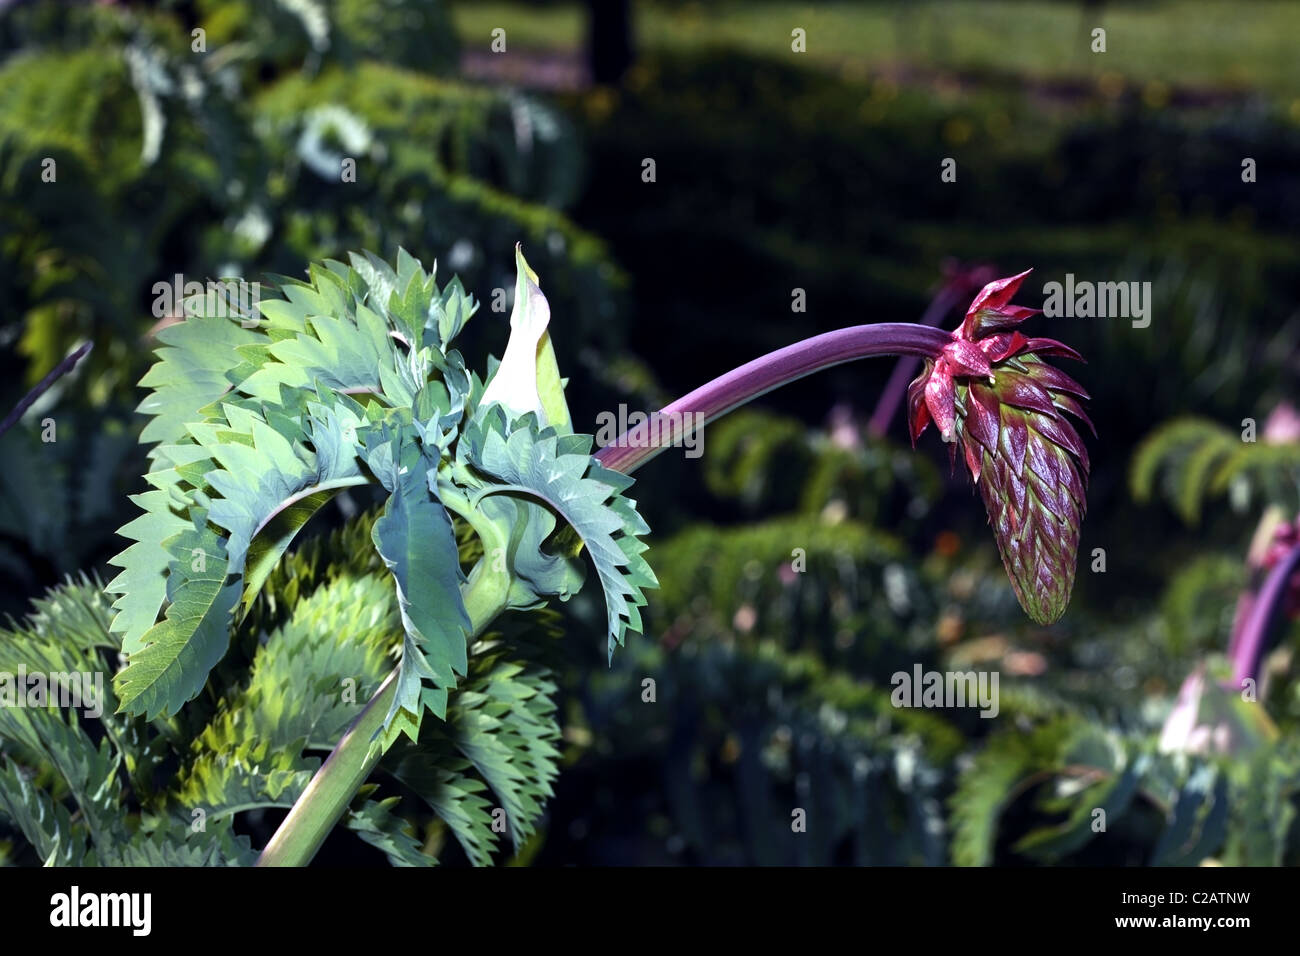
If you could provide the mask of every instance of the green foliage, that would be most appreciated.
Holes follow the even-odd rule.
[[[1207,861],[1277,865],[1291,856],[1286,837],[1300,784],[1295,777],[1295,746],[1282,743],[1261,748],[1243,762],[1159,752],[1149,741],[1099,726],[1075,714],[1042,723],[1031,732],[1007,731],[994,735],[962,777],[951,799],[954,823],[953,862],[964,866],[1028,860],[1041,863],[1090,862],[1094,849],[1102,859],[1134,865],[1191,866]]]
[[[749,513],[762,513],[793,508],[803,513],[818,513],[829,505],[843,508],[849,516],[873,525],[893,527],[902,515],[912,519],[926,512],[942,487],[938,470],[924,457],[885,441],[864,441],[851,414],[844,414],[840,432],[808,429],[801,421],[746,407],[709,426],[709,453],[703,461],[705,480],[710,491],[721,498],[734,499]]]
[[[991,861],[998,823],[1005,801],[1019,780],[1026,776],[1036,756],[1056,754],[1066,729],[1064,724],[1048,724],[1031,735],[1006,734],[995,737],[976,758],[962,780],[952,799],[953,835],[952,859],[956,865],[984,865]]]
[[[1204,419],[1185,417],[1169,421],[1151,433],[1138,448],[1133,459],[1130,482],[1134,496],[1140,501],[1149,501],[1158,490],[1188,523],[1198,522],[1204,501],[1231,491],[1236,502],[1246,504],[1253,498],[1296,507],[1295,491],[1300,473],[1300,442],[1271,440],[1263,434],[1244,441],[1244,433]]]
[[[909,562],[902,537],[864,525],[857,516],[879,514],[881,497],[898,496],[900,480],[883,480],[881,492],[843,481],[878,445],[841,444],[754,411],[721,422],[705,466],[712,492],[749,510],[797,509],[757,521],[690,525],[655,546],[661,586],[648,625],[659,646],[638,645],[609,675],[591,679],[583,713],[594,737],[591,755],[574,766],[599,781],[605,751],[665,784],[665,802],[649,804],[649,830],[679,836],[685,860],[708,863],[877,863],[1193,865],[1198,862],[1289,861],[1298,858],[1291,823],[1297,798],[1288,746],[1260,737],[1256,753],[1214,757],[1161,753],[1156,738],[1190,657],[1222,649],[1245,573],[1240,557],[1210,554],[1182,566],[1150,610],[1095,628],[1082,621],[1059,639],[1022,631],[994,597],[1003,585],[976,553]],[[1000,670],[999,719],[983,722],[962,711],[913,711],[892,706],[887,676],[918,662],[942,670]],[[1269,690],[1269,714],[1286,723],[1293,677],[1286,671]],[[825,829],[791,838],[790,807],[802,807]],[[656,707],[635,698],[646,676],[656,681]],[[838,484],[818,479],[822,461],[833,462]],[[907,517],[885,511],[884,521],[907,528]]]
[[[1247,583],[1246,570],[1240,557],[1226,554],[1206,554],[1191,560],[1174,575],[1160,601],[1162,623],[1167,630],[1167,639],[1161,642],[1165,651],[1183,661],[1190,652],[1208,653],[1222,649],[1224,635],[1230,633],[1233,625],[1232,613],[1237,597]]]
[[[0,706],[0,833],[6,823],[20,839],[18,857],[59,865],[244,865],[256,859],[247,837],[235,835],[234,821],[266,809],[290,807],[390,668],[403,640],[400,613],[390,580],[381,572],[357,574],[340,546],[358,532],[348,527],[287,558],[271,579],[279,603],[290,583],[320,581],[298,597],[282,626],[264,633],[205,715],[192,706],[180,722],[115,716],[115,693],[106,682],[100,715],[53,706]],[[501,836],[488,809],[500,805],[515,849],[535,830],[559,767],[556,689],[537,638],[558,634],[553,615],[540,611],[485,634],[470,648],[467,680],[450,694],[446,721],[427,725],[419,740],[394,747],[378,767],[379,784],[363,788],[343,821],[347,829],[385,854],[394,865],[429,865],[437,861],[414,833],[438,822],[452,829],[471,862],[489,864]],[[0,672],[83,672],[102,676],[121,647],[109,626],[113,614],[97,582],[84,578],[53,590],[24,622],[0,634]],[[435,814],[431,819],[403,795],[408,789]],[[322,569],[320,552],[339,555]],[[171,766],[165,779],[153,771]]]
[[[205,48],[200,50],[181,14],[122,5],[77,6],[37,0],[8,13],[0,30],[0,287],[7,295],[6,329],[21,340],[7,367],[16,381],[34,382],[80,340],[92,339],[90,405],[125,402],[140,365],[139,339],[153,320],[141,321],[157,301],[156,281],[288,272],[351,248],[453,250],[455,267],[478,288],[509,287],[495,252],[523,238],[575,328],[606,341],[621,278],[600,244],[558,212],[574,202],[577,168],[575,135],[561,115],[521,92],[477,89],[435,77],[455,67],[457,44],[440,2],[203,3],[197,10]],[[342,182],[342,157],[358,162],[356,181]],[[58,164],[55,183],[42,181],[46,158]]]
[[[533,423],[506,433],[504,412],[499,407],[481,435],[471,432],[473,451],[469,459],[478,471],[501,483],[477,490],[471,504],[476,506],[486,495],[513,492],[531,495],[550,507],[568,523],[591,556],[601,582],[607,609],[609,659],[628,631],[641,631],[640,607],[645,605],[644,588],[655,588],[659,583],[642,555],[647,546],[637,537],[650,531],[635,509],[635,502],[621,495],[632,485],[632,478],[601,467],[591,461],[592,437],[585,435],[557,435],[552,427],[538,431]],[[531,584],[542,594],[567,593],[570,578],[562,571],[546,577],[559,582],[558,586],[537,575],[534,563]]]
[[[640,797],[651,833],[675,833],[685,860],[712,865],[824,865],[849,862],[859,865],[938,865],[944,863],[943,766],[961,748],[961,735],[943,715],[894,709],[887,689],[848,677],[841,668],[823,665],[814,652],[788,652],[773,640],[730,645],[714,641],[675,647],[637,642],[590,691],[584,714],[604,746],[613,747],[626,774],[638,759],[654,758],[652,774],[664,782]],[[592,785],[600,787],[599,754],[592,752],[567,772],[592,775]],[[646,680],[654,680],[655,701],[647,703]]]
[[[84,578],[64,585],[40,601],[26,623],[9,629],[0,640],[0,669],[10,675],[22,671],[45,676],[52,688],[48,698],[35,698],[29,688],[16,688],[24,699],[0,708],[0,817],[6,818],[40,861],[53,865],[131,865],[149,858],[163,860],[175,857],[159,840],[152,855],[144,851],[142,831],[131,831],[121,811],[125,795],[124,778],[153,763],[151,731],[141,722],[111,716],[115,702],[112,690],[103,683],[107,652],[115,652],[118,646],[108,630],[109,610],[97,583]],[[187,849],[207,859],[218,850],[232,858],[247,857],[247,846],[232,838],[227,828],[197,834]],[[55,675],[70,675],[86,678],[76,685],[86,697],[73,700],[87,717],[98,719],[102,728],[97,746],[73,708],[52,690]],[[103,697],[90,694],[89,678],[96,678]]]
[[[154,417],[141,438],[152,443],[151,491],[134,499],[146,512],[121,530],[134,543],[112,561],[124,570],[108,587],[118,597],[112,630],[120,636],[129,664],[115,679],[122,710],[149,717],[173,715],[200,692],[227,649],[233,613],[241,603],[246,611],[295,535],[342,488],[376,482],[388,493],[386,508],[370,529],[373,546],[392,576],[404,637],[396,695],[384,722],[386,749],[400,731],[416,741],[425,708],[444,719],[448,694],[467,673],[467,639],[488,620],[472,623],[461,591],[466,587],[450,507],[489,540],[516,542],[500,568],[497,554],[480,556],[477,581],[507,572],[500,606],[536,607],[552,594],[567,598],[582,582],[572,568],[577,553],[548,553],[543,547],[559,516],[593,557],[609,607],[610,654],[627,629],[639,630],[644,587],[656,585],[638,536],[649,531],[624,493],[632,480],[603,469],[591,459],[591,437],[537,429],[534,415],[512,422],[499,404],[482,404],[483,389],[449,345],[477,308],[455,278],[440,291],[433,276],[403,251],[394,268],[373,257],[353,256],[351,268],[334,261],[310,268],[311,282],[282,281],[283,298],[263,301],[254,317],[212,292],[187,303],[189,319],[163,332],[166,345],[144,383],[154,387],[138,410]],[[479,507],[485,496],[525,496],[531,509]]]
[[[134,388],[174,316],[158,285],[226,277],[257,282],[276,272],[302,277],[303,262],[341,256],[353,247],[443,255],[475,289],[511,288],[512,274],[498,253],[522,239],[573,339],[606,346],[618,340],[612,316],[624,280],[600,242],[565,217],[576,196],[580,168],[575,132],[559,113],[523,91],[478,88],[443,78],[457,66],[457,43],[443,3],[432,0],[203,3],[190,7],[31,1],[7,9],[0,21],[0,328],[6,409],[79,343],[91,341],[93,352],[2,440],[6,474],[0,480],[0,564],[15,585],[0,597],[0,612],[21,613],[28,600],[76,569],[96,567],[117,551],[111,532],[124,522],[126,497],[144,469],[135,441]],[[209,368],[175,369],[148,440],[156,441],[215,378],[222,389],[230,348]],[[153,591],[137,589],[136,621],[150,627],[166,564],[160,548],[145,544],[136,553],[155,547]],[[37,442],[37,424],[48,408],[58,407],[59,442]],[[248,337],[236,322],[218,324],[232,347]],[[357,181],[343,183],[340,162],[345,154],[358,162]],[[495,346],[493,327],[470,333],[475,348]],[[278,553],[250,555],[249,576]],[[313,500],[275,520],[305,519]]]

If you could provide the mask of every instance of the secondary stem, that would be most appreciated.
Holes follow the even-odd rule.
[[[71,371],[81,359],[92,350],[93,342],[85,342],[68,355],[57,365],[28,393],[20,401],[0,423],[0,434],[8,431],[49,387],[61,377]]]
[[[1295,546],[1271,570],[1253,603],[1241,631],[1235,635],[1231,652],[1234,688],[1240,689],[1245,679],[1257,679],[1260,666],[1267,644],[1267,639],[1279,615],[1290,579],[1300,565],[1300,546]]]

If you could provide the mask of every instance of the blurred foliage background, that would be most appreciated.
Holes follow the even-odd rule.
[[[763,352],[847,324],[918,319],[959,262],[1010,274],[1034,267],[1020,300],[1063,278],[1152,283],[1151,325],[1116,319],[1037,319],[1036,330],[1080,349],[1098,431],[1075,601],[1059,626],[1037,629],[1018,610],[973,490],[929,435],[913,453],[900,415],[880,437],[865,427],[893,365],[857,362],[801,381],[710,427],[698,461],[670,451],[636,476],[662,590],[651,598],[647,633],[605,665],[598,599],[586,593],[563,608],[568,635],[558,668],[565,760],[546,823],[515,861],[545,864],[1297,863],[1293,802],[1300,783],[1300,700],[1290,623],[1276,635],[1254,711],[1268,727],[1215,754],[1157,743],[1185,677],[1222,666],[1238,594],[1257,572],[1245,555],[1264,509],[1300,510],[1300,429],[1263,427],[1295,390],[1300,314],[1300,79],[1293,56],[1300,9],[1290,2],[1145,2],[539,3],[306,0],[72,4],[0,1],[0,390],[6,410],[81,341],[95,350],[0,440],[0,610],[14,615],[73,570],[104,570],[144,468],[135,384],[151,363],[156,281],[302,273],[307,261],[365,248],[391,259],[400,245],[485,301],[513,284],[511,244],[521,241],[553,307],[552,331],[577,424],[619,407],[652,408]],[[1001,711],[895,709],[889,676],[923,669],[998,671]],[[505,317],[483,308],[461,345],[472,368],[505,346]],[[372,851],[345,834],[327,844],[326,859],[369,863]],[[58,442],[39,440],[44,417],[57,419]],[[940,181],[943,158],[957,159],[957,183]],[[339,181],[342,158],[356,159],[356,182]],[[1259,423],[1257,443],[1240,441],[1244,418]],[[1106,29],[1106,53],[1092,53],[1094,27]],[[1257,182],[1242,182],[1242,159],[1256,160]],[[807,832],[791,832],[794,808],[806,810]],[[794,288],[806,291],[807,312],[791,311]],[[954,326],[973,289],[941,321]]]

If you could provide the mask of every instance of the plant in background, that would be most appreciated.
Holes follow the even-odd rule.
[[[477,307],[456,278],[442,286],[404,251],[393,267],[369,255],[311,266],[307,283],[287,279],[254,317],[212,290],[162,333],[158,361],[144,379],[150,489],[132,498],[142,513],[119,532],[133,543],[117,557],[112,623],[102,600],[88,583],[63,587],[0,647],[31,660],[103,669],[105,653],[122,655],[97,748],[73,714],[45,708],[4,713],[0,806],[45,861],[103,863],[155,859],[248,863],[256,856],[231,819],[250,808],[290,809],[257,859],[264,864],[306,864],[340,821],[400,863],[432,862],[388,799],[373,797],[376,770],[422,799],[475,863],[490,861],[500,810],[517,852],[533,832],[556,771],[554,685],[534,640],[505,637],[552,599],[568,600],[585,584],[585,551],[604,593],[608,655],[640,628],[646,589],[657,587],[627,474],[697,427],[780,385],[832,365],[872,355],[916,355],[927,363],[909,395],[913,440],[932,418],[963,458],[985,502],[1009,574],[1025,611],[1042,624],[1058,619],[1069,597],[1088,465],[1083,445],[1060,412],[1083,417],[1080,387],[1042,361],[1042,355],[1076,355],[1064,345],[1014,330],[1033,311],[1008,304],[1024,274],[987,285],[955,333],[909,324],[864,325],[820,335],[747,363],[678,400],[596,453],[591,436],[573,430],[549,333],[550,307],[520,250],[507,350],[481,380],[451,346]],[[382,507],[354,518],[312,558],[312,541],[289,554],[298,532],[331,502],[371,491]],[[183,767],[170,787],[158,789],[151,771],[174,759]],[[24,767],[37,767],[53,786],[40,790]],[[84,811],[68,814],[65,793]]]
[[[1181,417],[1160,425],[1136,451],[1130,477],[1135,498],[1146,501],[1160,490],[1188,523],[1200,520],[1204,498],[1228,492],[1239,506],[1260,498],[1266,505],[1244,563],[1236,556],[1208,553],[1188,561],[1170,583],[1156,614],[1114,626],[1111,668],[1087,679],[1096,684],[1118,682],[1121,697],[1061,685],[1039,687],[1028,714],[1033,723],[997,731],[961,775],[951,800],[954,862],[968,864],[1031,860],[1042,863],[1293,865],[1300,856],[1300,839],[1293,826],[1300,789],[1300,752],[1295,745],[1294,669],[1284,639],[1295,634],[1296,588],[1300,554],[1294,521],[1297,433],[1294,410],[1282,403],[1269,415],[1258,442],[1243,441],[1241,432],[1204,419]],[[1135,710],[1123,701],[1138,685],[1148,689],[1147,705]],[[1075,659],[1095,659],[1103,645],[1098,640]],[[1098,809],[1105,812],[1105,841],[1095,826]],[[1183,662],[1188,653],[1200,658],[1188,675]]]
[[[393,0],[378,6],[362,0],[317,3],[75,4],[28,0],[0,13],[0,288],[6,307],[0,318],[0,371],[13,394],[0,393],[5,410],[75,347],[88,340],[95,348],[45,399],[60,412],[59,443],[35,443],[19,428],[0,438],[0,456],[10,465],[0,483],[0,564],[14,585],[0,594],[0,613],[20,613],[28,600],[76,569],[97,566],[118,550],[113,535],[125,512],[114,510],[144,468],[131,414],[134,385],[150,362],[151,327],[175,320],[157,297],[154,283],[291,273],[340,249],[403,247],[421,256],[438,250],[475,289],[509,288],[512,263],[494,252],[522,237],[572,331],[594,356],[616,349],[622,274],[597,238],[575,226],[565,213],[579,197],[580,148],[565,116],[524,91],[491,89],[454,81],[459,46],[446,4],[433,0]]]

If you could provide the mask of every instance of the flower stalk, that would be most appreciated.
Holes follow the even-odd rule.
[[[1226,658],[1231,675],[1216,682],[1209,677],[1210,665],[1203,660],[1186,679],[1162,728],[1160,747],[1166,752],[1239,753],[1276,738],[1278,730],[1259,703],[1262,698],[1260,683],[1263,661],[1284,617],[1294,619],[1300,612],[1300,526],[1283,519],[1279,509],[1271,508],[1262,517],[1246,558],[1251,580],[1239,595]]]
[[[943,282],[919,320],[920,325],[937,326],[954,306],[966,295],[995,278],[995,274],[989,265],[965,265],[945,261]],[[916,356],[903,356],[896,364],[867,425],[868,433],[877,439],[885,435],[906,395],[909,383],[917,373],[920,363]]]
[[[697,428],[775,388],[825,368],[864,357],[886,355],[920,356],[925,367],[908,388],[908,421],[913,444],[932,420],[937,426],[955,464],[958,449],[985,504],[1005,568],[1021,606],[1036,623],[1049,626],[1064,614],[1072,590],[1090,464],[1082,439],[1064,415],[1068,414],[1092,427],[1081,403],[1089,397],[1078,383],[1042,360],[1045,355],[1082,359],[1073,349],[1053,339],[1027,337],[1015,328],[1040,311],[1009,303],[1029,272],[989,282],[975,298],[958,330],[950,333],[918,324],[864,325],[816,336],[749,362],[673,402],[601,449],[594,457],[607,468],[628,473],[678,441],[686,429]]]
[[[884,323],[856,326],[815,336],[768,354],[724,374],[664,407],[653,416],[659,423],[648,421],[635,425],[596,453],[595,458],[606,468],[628,474],[678,441],[685,428],[703,426],[773,389],[827,368],[866,357],[906,355],[925,358],[939,355],[951,336],[940,329],[909,323]]]

